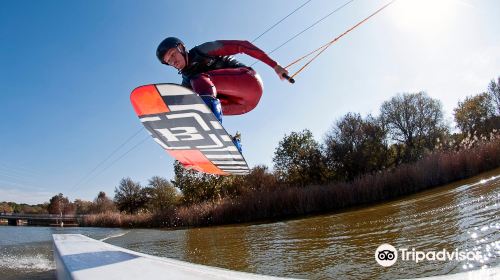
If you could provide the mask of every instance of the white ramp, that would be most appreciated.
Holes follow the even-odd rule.
[[[500,280],[500,267],[494,267],[492,268],[482,269],[465,272],[454,274],[444,275],[429,277],[422,278],[406,279],[409,280]]]
[[[56,262],[57,276],[58,280],[67,279],[77,279],[81,280],[92,279],[115,279],[124,280],[131,279],[135,280],[142,279],[242,279],[288,279],[234,271],[190,263],[171,259],[152,256],[132,251],[99,241],[90,238],[79,234],[54,234],[54,257]]]
[[[131,279],[135,280],[144,279],[234,279],[240,280],[253,279],[290,279],[234,271],[201,265],[165,258],[157,257],[136,252],[95,240],[79,234],[54,234],[54,256],[56,263],[58,279],[77,279],[81,280],[92,279],[117,279],[124,280]],[[487,280],[500,279],[500,267],[491,268],[455,274],[423,278],[417,278],[423,280]]]

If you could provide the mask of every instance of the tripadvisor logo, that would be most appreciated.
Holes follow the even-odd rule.
[[[414,248],[410,249],[404,248],[398,250],[390,244],[382,244],[375,250],[375,259],[380,266],[388,267],[394,265],[398,259],[398,253],[399,251],[401,261],[411,261],[418,263],[422,261],[462,261],[466,260],[471,261],[478,261],[482,259],[481,251],[459,251],[457,248],[453,251],[448,251],[444,249],[440,251],[419,251]]]
[[[382,244],[376,249],[375,254],[375,259],[379,265],[386,267],[392,266],[397,260],[397,256],[398,256],[396,248],[389,244]]]

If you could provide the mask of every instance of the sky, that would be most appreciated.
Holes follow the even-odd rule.
[[[253,43],[263,50],[269,52],[332,11],[348,2],[346,6],[270,55],[275,60],[283,66],[336,37],[390,0],[326,0],[182,1],[85,0],[75,1],[51,0],[2,1],[0,15],[0,201],[14,201],[20,203],[43,203],[60,192],[72,199],[93,200],[101,190],[112,196],[121,179],[126,177],[145,185],[153,175],[173,179],[173,159],[144,131],[129,101],[130,92],[137,86],[154,83],[178,83],[182,80],[175,70],[160,64],[155,55],[156,47],[166,36],[180,37],[189,48],[205,42],[222,39],[251,41],[281,19],[306,2],[302,8]],[[428,95],[441,101],[447,122],[453,127],[453,108],[466,97],[485,91],[490,80],[500,76],[500,39],[498,35],[500,0],[399,0],[336,42],[296,77],[295,85],[280,81],[272,69],[260,62],[253,66],[260,74],[264,82],[264,93],[257,108],[245,115],[224,117],[224,126],[230,132],[241,131],[245,158],[251,167],[262,164],[272,167],[272,158],[280,140],[288,133],[310,129],[319,143],[336,121],[348,112],[378,115],[381,104],[398,93],[426,91]],[[236,55],[237,59],[249,65],[256,61],[246,55]]]

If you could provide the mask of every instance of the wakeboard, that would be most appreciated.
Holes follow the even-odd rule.
[[[152,84],[139,87],[133,90],[130,96],[132,105],[141,122],[155,141],[173,157],[181,163],[184,167],[206,173],[220,175],[245,175],[249,173],[249,168],[246,161],[234,144],[231,137],[198,94],[189,89],[176,84]]]

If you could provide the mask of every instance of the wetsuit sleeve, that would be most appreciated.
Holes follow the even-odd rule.
[[[233,40],[216,40],[218,41],[208,42],[203,44],[197,47],[199,51],[207,54],[213,56],[224,56],[238,54],[242,53],[246,54],[263,62],[273,68],[278,64],[273,60],[263,51],[251,43],[247,41]]]

